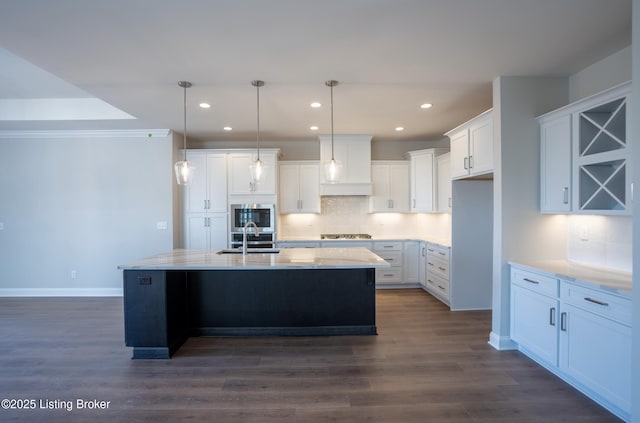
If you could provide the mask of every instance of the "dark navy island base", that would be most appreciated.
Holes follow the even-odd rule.
[[[289,268],[265,270],[161,270],[123,269],[125,337],[126,346],[133,347],[133,359],[166,359],[171,357],[190,336],[302,336],[325,335],[375,335],[375,268],[346,268],[294,269]]]

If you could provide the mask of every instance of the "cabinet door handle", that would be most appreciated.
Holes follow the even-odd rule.
[[[473,160],[472,156],[469,156],[469,168],[472,169],[473,167]]]
[[[564,187],[563,190],[563,202],[564,204],[568,204],[569,200],[569,194],[568,196],[569,190],[568,192],[568,187]]]
[[[452,198],[450,197],[448,197],[448,207],[451,208],[452,206]]]
[[[464,163],[463,165],[465,170],[468,170],[469,169],[468,162],[468,157],[465,157],[464,159]]]
[[[416,200],[414,197],[413,202],[413,206],[411,207],[415,208],[416,206]]]
[[[609,306],[609,304],[605,302],[600,301],[589,297],[585,297],[584,300],[587,301],[603,306]]]
[[[534,284],[539,284],[539,282],[531,279],[525,278],[523,278],[524,281]]]
[[[566,312],[562,312],[561,314],[561,318],[560,327],[561,331],[565,331],[566,333],[566,324],[567,314]]]
[[[551,308],[550,309],[549,323],[551,326],[555,326],[556,324],[555,319],[556,309],[557,308],[553,307]]]
[[[203,200],[203,209],[205,209],[206,211],[207,207],[207,200]]]

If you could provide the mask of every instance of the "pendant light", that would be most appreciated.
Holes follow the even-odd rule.
[[[183,151],[184,153],[182,161],[177,161],[174,167],[178,186],[179,185],[189,185],[192,180],[195,167],[187,159],[186,154],[187,126],[187,117],[186,109],[187,111],[186,92],[187,88],[191,87],[192,83],[185,81],[179,81],[178,85],[183,88],[184,94],[184,126]]]
[[[327,80],[324,84],[330,87],[331,97],[330,107],[331,111],[331,160],[324,165],[325,173],[325,178],[326,182],[331,183],[337,183],[339,180],[340,163],[335,159],[334,154],[334,129],[333,106],[333,87],[337,85],[339,81],[333,80]]]
[[[259,92],[261,87],[265,84],[263,80],[254,80],[250,82],[252,86],[256,87],[256,100],[257,120],[256,143],[257,154],[256,159],[250,166],[251,178],[251,186],[252,190],[256,190],[256,184],[260,184],[263,180],[264,172],[264,164],[260,158],[260,96]]]

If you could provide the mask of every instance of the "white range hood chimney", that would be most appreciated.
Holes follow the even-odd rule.
[[[320,195],[325,196],[348,196],[361,195],[368,196],[372,194],[371,171],[371,135],[334,135],[333,155],[340,166],[339,181],[332,183],[327,181],[324,172],[321,172]],[[320,145],[320,158],[321,164],[329,162],[332,157],[331,135],[319,135]]]

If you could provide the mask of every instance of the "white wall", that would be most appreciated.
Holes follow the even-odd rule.
[[[632,79],[632,52],[631,45],[593,64],[569,77],[569,102],[573,102],[587,97]]]
[[[539,127],[535,118],[566,103],[568,95],[568,81],[564,78],[500,77],[494,81],[493,105],[494,115],[494,171],[493,270],[492,331],[489,342],[498,349],[511,348],[509,325],[510,283],[508,261],[523,258],[528,259],[561,258],[566,254],[566,227],[554,216],[542,215],[539,211],[540,160],[539,137]]]
[[[153,254],[169,250],[173,248],[173,139],[166,129],[160,137],[106,136],[103,132],[98,136],[70,132],[53,138],[43,132],[27,138],[0,137],[0,222],[4,222],[4,230],[0,231],[0,295],[117,295],[121,293],[122,277],[116,266]],[[157,222],[167,222],[167,230],[157,230]],[[71,277],[72,270],[76,270],[76,278]]]

